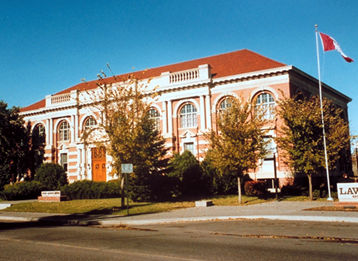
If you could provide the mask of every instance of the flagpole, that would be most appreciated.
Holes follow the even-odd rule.
[[[320,64],[319,53],[318,34],[318,25],[315,25],[316,46],[317,58],[318,73],[319,89],[320,103],[321,119],[322,123],[323,141],[325,158],[325,162],[327,179],[328,198],[326,199],[329,201],[333,201],[333,198],[331,197],[330,182],[329,172],[328,161],[327,152],[326,139],[325,128],[324,119],[323,108],[322,95],[322,91],[320,71]]]

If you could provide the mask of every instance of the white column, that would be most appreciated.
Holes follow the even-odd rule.
[[[83,174],[82,161],[82,151],[83,149],[77,146],[77,171],[79,179],[80,180],[84,179],[83,178]]]
[[[162,134],[165,135],[166,135],[168,131],[167,126],[167,106],[166,101],[163,101],[162,104],[162,126],[163,126],[162,130]]]
[[[71,131],[71,142],[75,142],[75,117],[73,114],[71,117],[71,124],[72,122],[71,126],[72,124]]]
[[[87,175],[87,179],[92,180],[92,170],[93,166],[92,165],[92,161],[91,148],[88,148],[87,146],[87,151],[85,152],[86,154],[86,163],[87,167],[86,165]]]
[[[200,128],[202,131],[205,130],[205,111],[204,107],[205,109],[204,100],[204,95],[201,95],[200,98]]]
[[[50,135],[49,144],[51,146],[53,146],[53,137],[55,133],[55,130],[53,128],[53,119],[50,118],[49,121],[49,127],[50,125],[49,130]]]
[[[76,128],[76,141],[79,141],[80,130],[80,126],[79,122],[78,115],[75,115],[75,120],[76,126],[75,124]]]
[[[206,118],[207,116],[206,123],[207,123],[206,126],[207,129],[211,129],[212,122],[211,121],[211,106],[210,95],[206,95]]]
[[[84,178],[87,178],[87,166],[86,153],[86,149],[85,146],[82,150],[81,148],[81,155],[82,153],[81,159],[81,163],[82,173]]]
[[[45,131],[46,138],[45,136],[46,142],[45,140],[46,144],[46,145],[50,145],[50,138],[51,134],[50,125],[50,119],[47,119],[46,122],[46,129],[45,127],[46,133]]]
[[[172,137],[173,131],[173,125],[172,104],[171,100],[169,100],[168,103],[168,132]]]
[[[74,138],[73,142],[77,142],[78,136],[78,127],[77,116],[75,113],[74,118],[74,125],[73,123],[74,134],[75,140]]]

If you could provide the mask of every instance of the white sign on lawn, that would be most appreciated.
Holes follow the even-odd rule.
[[[358,202],[358,183],[337,183],[337,188],[339,201],[342,202]]]
[[[132,173],[133,171],[133,164],[121,164],[121,173]]]

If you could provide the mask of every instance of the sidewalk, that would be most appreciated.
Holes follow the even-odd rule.
[[[101,225],[105,226],[122,225],[144,225],[166,223],[219,220],[246,219],[262,219],[281,220],[304,221],[331,222],[341,222],[358,223],[358,212],[348,211],[308,211],[307,209],[325,206],[332,206],[333,202],[321,201],[314,202],[304,201],[273,201],[267,203],[244,206],[221,206],[201,207],[181,209],[168,212],[121,217],[114,215],[76,215],[37,213],[0,212],[0,221],[13,222],[55,222],[59,224],[70,225]]]

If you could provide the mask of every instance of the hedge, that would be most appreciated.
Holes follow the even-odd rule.
[[[2,190],[0,195],[2,199],[7,200],[14,200],[31,199],[35,199],[40,195],[42,190],[44,190],[45,187],[40,182],[36,181],[25,181],[27,182],[22,182],[13,184],[13,185],[9,184],[4,186],[4,190],[3,191]]]
[[[83,181],[77,181],[71,184],[66,185],[61,188],[61,194],[66,195],[68,199],[91,199],[108,198],[121,197],[120,190],[120,182],[117,180],[106,182],[98,182],[85,180]]]

